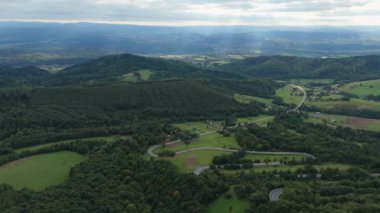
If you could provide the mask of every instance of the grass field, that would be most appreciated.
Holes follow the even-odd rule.
[[[145,81],[149,80],[154,73],[152,71],[148,70],[141,70],[137,72],[130,73],[123,75],[121,80],[123,81],[130,82],[135,82],[140,80]]]
[[[198,138],[193,142],[191,144],[187,145],[181,142],[173,145],[170,145],[164,148],[159,148],[155,150],[155,153],[159,153],[164,150],[168,150],[173,151],[175,152],[193,148],[204,147],[228,148],[234,149],[238,149],[240,148],[236,141],[234,136],[224,137],[225,136],[218,134],[220,133],[210,133],[212,134],[205,135]]]
[[[244,95],[234,94],[234,100],[238,102],[243,104],[247,104],[253,101],[254,101],[266,104],[267,105],[273,105],[272,100],[273,99],[269,99],[257,97]]]
[[[228,155],[232,153],[232,152],[217,150],[194,150],[196,151],[191,151],[177,155],[172,158],[166,158],[179,168],[180,171],[185,172],[193,172],[196,167],[203,166],[207,166],[211,165],[212,161],[215,156]],[[297,162],[304,158],[302,155],[280,155],[258,154],[247,154],[245,159],[256,160],[261,160],[261,162],[268,160],[273,162],[283,160],[290,160],[295,159]]]
[[[172,124],[176,127],[184,130],[195,131],[199,133],[203,133],[217,130],[221,123],[220,122],[216,122],[212,124],[209,124],[205,122],[185,122],[187,123]]]
[[[24,151],[32,151],[37,150],[51,146],[60,144],[64,144],[71,143],[77,141],[101,141],[112,142],[117,140],[121,136],[107,136],[103,137],[96,137],[77,139],[67,140],[63,141],[59,141],[51,143],[44,144],[32,146],[16,150],[17,153],[20,153]]]
[[[260,126],[265,126],[268,122],[273,121],[274,117],[272,116],[265,115],[261,115],[259,116],[251,117],[247,117],[237,118],[237,123],[241,124],[254,122],[255,123]]]
[[[260,173],[264,171],[269,172],[271,172],[275,170],[278,171],[288,171],[295,172],[297,169],[302,168],[305,166],[303,165],[296,165],[292,166],[284,165],[283,166],[257,167],[252,169],[236,170],[231,170],[233,171],[227,170],[222,170],[223,173],[230,174],[234,174],[242,172],[242,171],[247,172],[255,172]],[[338,169],[342,171],[347,170],[350,168],[351,168],[351,166],[346,164],[330,163],[325,163],[327,164],[318,165],[314,165],[313,167],[318,170],[330,168],[334,169]]]
[[[290,104],[299,104],[301,101],[303,97],[303,93],[301,92],[297,92],[301,95],[292,95],[293,86],[292,85],[288,85],[284,87],[277,90],[276,91],[276,96],[277,96],[281,97],[284,101],[285,103]]]
[[[240,200],[236,195],[236,194],[232,188],[230,191],[222,195],[216,200],[210,204],[209,204],[207,213],[242,213],[247,209],[249,208],[249,202],[244,200]],[[226,196],[227,193],[233,196],[229,199],[227,199]]]
[[[355,94],[361,96],[376,95],[380,95],[380,80],[369,80],[371,81],[367,81],[355,82],[344,85],[340,87],[339,86],[339,90],[350,93]]]
[[[41,190],[52,185],[58,184],[66,180],[68,177],[70,169],[77,164],[85,160],[85,157],[73,152],[65,151],[61,152],[37,155],[17,160],[4,165],[0,167],[0,183],[4,183],[8,184],[12,186],[16,189],[20,189],[26,187],[35,190]]]
[[[335,108],[343,108],[361,110],[367,109],[369,110],[380,111],[380,103],[364,100],[363,99],[351,98],[350,101],[330,101],[310,102],[306,103],[322,108],[330,109]]]
[[[316,123],[324,124],[324,123],[330,126],[336,127],[340,125],[340,126],[349,127],[355,129],[359,129],[373,131],[380,131],[380,120],[370,119],[355,117],[346,116],[330,114],[310,114],[308,119],[305,121]]]

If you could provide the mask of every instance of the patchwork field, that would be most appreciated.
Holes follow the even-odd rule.
[[[288,85],[284,87],[277,90],[276,91],[276,96],[281,97],[284,101],[284,103],[291,104],[299,104],[301,101],[303,97],[303,93],[301,91],[295,90],[298,92],[293,92],[293,88],[295,88],[291,85]]]
[[[230,191],[222,195],[216,200],[209,205],[208,209],[208,213],[235,213],[233,212],[239,213],[243,212],[249,208],[249,202],[245,200],[240,200],[236,195],[236,194],[232,188]],[[225,197],[228,193],[231,197],[229,198]]]
[[[309,118],[306,120],[310,122],[325,124],[335,127],[340,126],[349,127],[355,129],[359,129],[373,131],[380,131],[380,120],[354,117],[338,115],[330,114],[318,114],[312,113],[314,114],[309,114]]]
[[[20,189],[25,187],[30,189],[37,190],[41,190],[52,185],[58,184],[64,181],[68,178],[70,169],[79,163],[85,160],[85,157],[76,153],[67,151],[62,151],[64,152],[60,152],[45,154],[37,155],[17,160],[4,165],[0,167],[0,183],[4,183],[8,184],[12,186],[16,189]]]
[[[371,81],[367,81],[355,82],[344,85],[340,87],[339,86],[339,90],[349,93],[355,94],[361,96],[376,95],[380,95],[380,80],[369,80]]]

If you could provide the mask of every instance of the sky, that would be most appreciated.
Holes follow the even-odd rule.
[[[221,25],[288,26],[359,26],[380,25],[380,0],[184,0],[180,1],[170,0],[0,0],[0,21],[30,21],[53,22],[88,22],[122,24],[155,25],[180,26]]]

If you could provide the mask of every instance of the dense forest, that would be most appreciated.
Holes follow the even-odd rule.
[[[207,212],[209,205],[220,198],[230,199],[232,190],[237,198],[247,203],[247,212],[333,212],[337,211],[358,212],[380,212],[380,181],[374,176],[380,172],[380,133],[308,122],[309,112],[316,111],[356,115],[363,117],[376,117],[378,113],[369,110],[341,112],[308,107],[294,108],[294,104],[285,104],[275,91],[285,88],[285,80],[292,78],[332,78],[336,80],[348,80],[379,77],[379,65],[377,56],[345,58],[341,59],[312,59],[278,56],[251,58],[216,67],[212,70],[197,68],[183,62],[124,54],[105,57],[73,66],[53,74],[37,68],[1,68],[0,93],[0,166],[40,154],[68,151],[85,156],[85,160],[68,170],[69,176],[65,181],[50,186],[41,191],[25,188],[17,190],[6,184],[0,184],[0,212],[194,212]],[[211,157],[210,169],[199,174],[185,172],[167,160],[176,160],[178,152],[168,151],[156,154],[166,160],[146,154],[150,147],[177,148],[171,142],[180,141],[182,147],[197,146],[202,134],[209,144],[225,142],[223,149],[229,149],[229,154]],[[282,160],[279,165],[289,169],[277,170],[276,165],[271,171],[261,170],[252,164],[267,161],[263,160],[244,159],[249,151],[288,152],[297,157],[305,157],[298,161],[290,159]],[[151,73],[150,79],[131,81],[121,81],[122,76],[148,69]],[[268,195],[272,189],[284,189],[279,202],[271,202]],[[236,100],[236,94],[251,96],[252,100],[243,103]],[[338,165],[345,169],[320,167],[328,164]],[[179,128],[194,122],[197,128]],[[40,144],[40,148],[29,148]]]

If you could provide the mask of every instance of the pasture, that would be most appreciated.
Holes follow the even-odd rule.
[[[220,125],[222,123],[218,122],[207,123],[205,122],[184,122],[186,123],[181,123],[173,124],[173,126],[174,126],[181,129],[190,131],[194,131],[200,134],[212,131],[216,131]]]
[[[291,85],[286,85],[286,86],[277,90],[276,91],[276,96],[281,97],[284,101],[284,103],[291,104],[296,104],[296,105],[300,103],[303,97],[303,93],[301,91],[297,90],[293,91],[294,87]]]
[[[24,158],[11,162],[0,167],[0,183],[6,183],[17,189],[27,188],[35,190],[42,190],[52,185],[55,185],[65,181],[68,178],[70,169],[87,158],[74,152],[64,151],[60,152],[36,155]]]
[[[187,145],[182,142],[181,142],[166,146],[165,148],[161,148],[161,147],[155,150],[155,153],[159,153],[163,151],[164,150],[168,150],[176,152],[181,151],[188,149],[194,148],[205,147],[226,148],[235,149],[239,149],[240,147],[237,143],[234,136],[232,135],[228,137],[226,137],[218,133],[214,132],[206,135],[201,136],[191,143],[191,144]]]
[[[380,95],[380,80],[371,80],[369,81],[365,81],[355,82],[343,85],[344,86],[339,87],[339,90],[349,93],[354,94],[360,96],[376,95]]]
[[[45,148],[56,145],[67,144],[74,142],[89,141],[100,141],[113,142],[120,138],[123,138],[120,136],[105,136],[101,137],[92,137],[88,138],[76,139],[60,141],[49,143],[32,146],[19,149],[16,150],[15,149],[16,153],[20,153],[24,151],[33,151]]]
[[[367,130],[372,131],[380,131],[380,120],[355,117],[339,115],[331,114],[319,114],[311,113],[310,112],[309,117],[306,121],[315,123],[326,124],[333,127],[341,126],[345,127],[349,127],[355,129]]]

